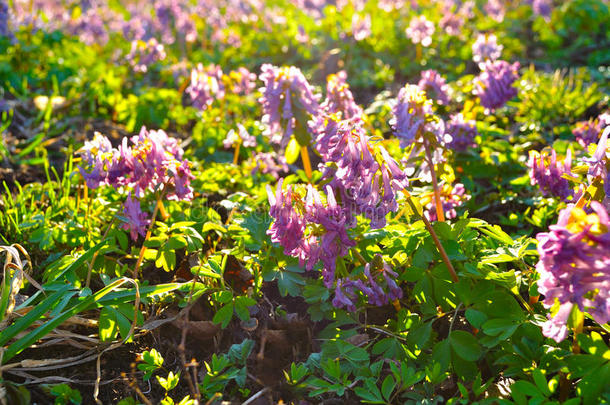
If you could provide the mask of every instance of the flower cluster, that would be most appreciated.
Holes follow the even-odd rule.
[[[445,123],[445,134],[443,140],[445,145],[450,148],[457,151],[464,151],[468,148],[475,145],[474,140],[475,136],[477,135],[476,122],[472,120],[465,120],[463,115],[461,114],[455,114],[450,117],[450,120]]]
[[[447,183],[440,188],[441,202],[446,219],[452,219],[457,217],[456,208],[462,206],[466,201],[470,200],[471,196],[467,194],[464,185],[460,183],[456,183],[453,187]],[[422,203],[425,207],[424,214],[429,221],[438,221],[437,216],[433,193],[430,193],[422,198]]]
[[[440,27],[450,36],[458,36],[462,32],[462,28],[464,24],[464,18],[458,13],[447,12],[441,19],[439,23]]]
[[[190,42],[194,42],[197,38],[197,31],[192,16],[193,11],[187,1],[167,0],[154,0],[154,9],[156,17],[154,21],[157,29],[161,34],[164,43],[171,44],[176,40],[175,32],[182,35],[185,41]]]
[[[444,105],[449,103],[449,87],[446,82],[445,78],[440,75],[436,70],[426,70],[422,71],[420,80],[418,86],[421,90],[425,91],[428,98],[436,101],[440,105]]]
[[[258,172],[265,174],[269,174],[277,179],[283,174],[288,173],[289,168],[284,155],[273,152],[260,152],[255,154],[253,152],[252,160],[256,163],[252,171],[253,175]]]
[[[198,64],[196,68],[191,71],[191,80],[189,85],[186,89],[186,93],[190,96],[194,107],[201,109],[205,109],[212,104],[215,99],[222,99],[225,95],[225,88],[222,81],[223,73],[220,67],[212,64],[204,68],[203,64]]]
[[[388,302],[400,299],[403,295],[402,289],[396,284],[395,279],[397,275],[388,264],[384,262],[380,255],[376,255],[373,262],[366,264],[363,271],[364,278],[357,278],[353,280],[349,278],[341,278],[337,280],[335,291],[335,296],[332,301],[333,306],[340,308],[345,308],[352,312],[356,310],[357,291],[359,291],[367,297],[370,304],[381,306],[388,304]],[[382,287],[385,283],[386,289]]]
[[[319,95],[314,94],[313,89],[299,69],[293,66],[289,67],[276,67],[265,63],[261,68],[260,80],[264,82],[264,87],[260,89],[262,96],[259,100],[263,107],[264,114],[262,122],[268,125],[268,133],[272,142],[285,146],[288,142],[296,127],[296,117],[308,113],[315,116],[320,110]],[[299,124],[305,126],[307,122],[299,122]],[[285,130],[282,126],[283,121],[285,125]]]
[[[504,46],[498,44],[496,36],[493,34],[479,34],[476,40],[472,45],[473,61],[479,64],[488,60],[494,61],[500,57]]]
[[[166,58],[166,53],[163,44],[158,43],[156,39],[152,38],[145,42],[140,40],[132,41],[130,53],[126,57],[135,72],[146,73],[151,65]]]
[[[371,35],[371,18],[368,14],[363,17],[356,14],[354,14],[352,18],[352,34],[355,40],[359,41],[363,40],[367,38]]]
[[[229,74],[224,76],[223,79],[225,83],[226,88],[235,94],[247,95],[253,92],[256,88],[256,74],[252,73],[245,67],[241,67],[236,70],[229,71]]]
[[[418,86],[407,84],[400,90],[396,101],[392,109],[393,117],[389,123],[392,128],[395,136],[399,139],[402,147],[407,147],[412,144],[427,124],[429,115],[432,113],[431,105],[431,101],[427,99],[424,91]]]
[[[10,33],[9,24],[9,11],[8,6],[5,0],[0,0],[0,37],[3,36],[9,36],[11,32]]]
[[[385,283],[389,288],[389,293],[383,292],[368,266],[365,271],[366,281],[358,282],[334,277],[337,263],[355,244],[347,232],[357,226],[357,216],[362,215],[369,219],[371,228],[381,228],[385,226],[387,213],[398,210],[397,193],[408,186],[406,175],[382,146],[373,144],[363,127],[362,121],[357,118],[341,121],[339,113],[326,116],[316,116],[312,125],[317,131],[314,145],[322,160],[319,166],[326,183],[323,194],[309,185],[305,198],[290,186],[283,190],[281,179],[275,192],[268,188],[269,201],[271,206],[270,214],[275,220],[268,232],[272,240],[282,245],[285,254],[299,258],[301,264],[310,270],[320,262],[325,285],[330,288],[338,286],[334,303],[340,307],[353,307],[354,287],[369,296],[369,302],[379,306],[402,295],[391,276],[396,276],[389,268],[385,276],[391,281]]]
[[[132,238],[136,239],[138,234],[142,234],[145,230],[146,222],[143,215],[139,209],[139,201],[131,199],[132,192],[137,199],[144,197],[147,192],[157,191],[162,188],[169,200],[191,200],[193,196],[193,190],[190,185],[190,180],[195,177],[190,172],[189,161],[182,159],[183,151],[179,146],[177,140],[168,136],[163,130],[147,131],[144,126],[138,135],[130,138],[123,138],[122,143],[117,149],[113,148],[108,138],[97,132],[92,141],[88,141],[80,151],[83,163],[79,170],[89,187],[94,189],[103,185],[127,189],[129,193],[128,203],[125,207],[125,214],[130,220],[126,225],[131,231]]]
[[[608,173],[608,167],[610,163],[610,149],[608,146],[608,138],[610,135],[610,125],[603,132],[592,158],[585,159],[585,163],[589,165],[589,170],[587,174],[588,180],[591,182],[598,180],[602,181],[603,183],[605,195],[604,203],[610,211],[610,183]]]
[[[589,144],[596,143],[599,139],[601,132],[605,127],[610,125],[610,113],[601,114],[596,120],[591,119],[587,121],[582,121],[577,123],[572,132],[577,142],[585,149]]]
[[[550,227],[548,232],[537,234],[539,259],[536,269],[540,276],[538,283],[538,291],[545,296],[543,303],[547,308],[551,308],[552,315],[543,327],[544,335],[559,342],[566,338],[568,332],[566,322],[575,304],[582,312],[587,311],[600,325],[610,321],[610,221],[607,210],[599,203],[594,201],[590,204],[594,213],[588,214],[582,209],[571,204],[560,212],[557,224]]]
[[[415,44],[420,44],[425,47],[429,46],[432,42],[432,36],[435,32],[435,28],[434,24],[423,15],[418,17],[414,17],[411,21],[405,32],[407,37]]]
[[[325,284],[328,288],[333,285],[337,258],[346,255],[351,247],[355,246],[355,242],[350,239],[347,232],[345,211],[337,204],[331,186],[326,186],[326,205],[323,204],[320,194],[310,184],[305,200],[289,186],[282,191],[283,178],[279,180],[275,194],[269,185],[267,190],[270,206],[270,215],[275,219],[267,232],[271,237],[272,242],[279,243],[284,249],[284,254],[299,258],[300,264],[311,271],[320,260],[323,265],[322,273]]]
[[[238,123],[238,132],[232,129],[228,132],[226,137],[223,142],[223,146],[228,149],[237,144],[243,144],[244,147],[254,147],[257,145],[256,138],[248,133],[246,129],[243,125]]]
[[[517,95],[517,89],[512,85],[518,78],[518,70],[520,66],[518,62],[511,64],[505,61],[499,60],[494,61],[488,60],[482,64],[482,73],[475,79],[474,88],[474,94],[480,97],[481,103],[488,111],[492,111],[503,106],[511,99]]]
[[[506,11],[502,0],[488,0],[484,7],[484,11],[493,19],[498,22],[503,22],[505,14]]]
[[[347,213],[348,227],[356,226],[356,215],[364,215],[369,219],[371,228],[383,228],[386,223],[386,216],[390,211],[396,212],[398,208],[396,201],[397,192],[407,187],[408,183],[407,176],[384,148],[380,144],[375,149],[360,120],[342,121],[335,116],[330,116],[324,119],[323,129],[319,134],[315,142],[315,147],[324,162],[320,164],[320,169],[326,178],[331,179],[330,184],[341,198],[344,209]],[[377,148],[379,154],[374,154]]]
[[[531,3],[534,14],[544,17],[544,18],[549,21],[552,10],[552,0],[528,0],[528,3]]]
[[[529,173],[531,185],[538,185],[545,196],[553,196],[558,197],[565,201],[574,195],[574,191],[570,186],[568,179],[564,178],[563,175],[572,175],[571,170],[571,152],[569,149],[566,156],[563,161],[558,161],[556,151],[551,148],[550,155],[545,151],[541,154],[535,151],[530,151],[529,158],[527,165],[529,169]]]
[[[353,96],[346,81],[347,75],[345,71],[341,71],[337,73],[329,75],[327,79],[327,87],[326,98],[321,105],[321,107],[326,114],[330,114],[341,113],[343,119],[362,118],[363,111],[361,107],[355,103]]]

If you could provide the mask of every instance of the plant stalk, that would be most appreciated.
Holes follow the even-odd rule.
[[[151,221],[148,227],[140,252],[133,274],[133,279],[136,280],[138,279],[139,271],[141,264],[143,260],[146,249],[145,243],[151,236],[153,225],[154,227],[156,217],[159,210],[159,206],[161,205],[163,197],[165,193],[164,192],[160,192],[157,199],[153,212]]]
[[[311,164],[308,152],[307,146],[301,146],[301,156],[305,172],[308,179],[311,180],[312,178],[312,171]]]
[[[448,256],[436,234],[432,226],[424,214],[420,216],[426,228],[431,235],[436,246],[441,256],[443,261],[447,267],[450,274],[454,282],[459,282],[458,276]],[[415,205],[412,200],[411,196],[407,194],[407,200],[411,207],[414,213],[419,213]]]
[[[434,193],[437,218],[438,222],[444,222],[445,218],[439,189],[434,165],[431,152],[425,139],[423,143],[426,156],[426,159],[430,168],[431,175]]]

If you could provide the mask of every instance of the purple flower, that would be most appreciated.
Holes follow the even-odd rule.
[[[251,93],[256,87],[256,74],[252,73],[244,67],[241,67],[236,70],[231,71],[228,76],[228,80],[230,84],[229,87],[234,94],[238,94],[247,95]]]
[[[307,196],[305,201],[288,186],[286,190],[282,190],[283,179],[279,180],[275,195],[268,185],[267,190],[270,206],[270,214],[275,220],[267,232],[271,237],[272,242],[279,243],[284,249],[284,254],[299,258],[300,264],[310,270],[320,261],[323,263],[322,274],[326,285],[331,287],[334,282],[334,275],[337,258],[346,255],[355,244],[347,235],[346,217],[342,207],[338,206],[331,187],[326,186],[326,205],[323,204],[320,194],[310,185],[307,192]]]
[[[475,79],[474,90],[474,94],[480,97],[481,103],[488,111],[492,111],[503,106],[511,99],[517,95],[517,89],[513,87],[513,83],[518,79],[519,62],[513,64],[500,60],[495,61],[487,60],[482,66],[482,73]]]
[[[423,15],[418,17],[414,17],[410,22],[409,26],[406,30],[406,36],[415,44],[421,43],[422,46],[426,47],[430,45],[432,41],[432,35],[434,34],[435,28],[434,24]]]
[[[338,279],[335,288],[335,296],[332,301],[333,306],[340,308],[345,308],[353,313],[356,309],[357,293],[359,291],[367,300],[369,304],[380,306],[386,305],[390,302],[402,298],[403,292],[396,282],[397,275],[387,263],[386,264],[378,253],[373,261],[366,264],[361,277],[354,280],[347,278]]]
[[[306,224],[303,215],[297,212],[296,205],[298,202],[293,193],[291,185],[287,186],[286,190],[282,190],[283,179],[279,179],[275,194],[267,184],[267,191],[270,207],[269,215],[274,218],[274,222],[267,231],[267,234],[271,236],[272,242],[279,243],[284,249],[284,254],[299,257],[301,256],[302,245]]]
[[[493,19],[498,22],[503,22],[505,13],[505,8],[501,0],[488,0],[484,8],[485,12]]]
[[[467,194],[464,185],[458,182],[454,187],[448,184],[443,185],[440,190],[442,207],[447,219],[452,219],[457,217],[456,208],[462,206],[466,201],[470,200],[471,196]],[[422,202],[425,206],[424,214],[429,221],[437,221],[436,208],[433,193],[430,193]]]
[[[140,202],[138,199],[133,199],[130,192],[125,202],[123,214],[127,220],[122,226],[123,229],[129,229],[132,240],[137,240],[138,234],[145,237],[147,227],[150,223],[150,222],[145,213],[141,211]]]
[[[169,44],[173,44],[176,40],[176,34],[180,35],[188,42],[194,42],[197,38],[197,33],[194,21],[191,15],[195,12],[191,8],[188,2],[176,0],[154,0],[154,7],[156,18],[155,22],[158,30],[161,33],[163,42]]]
[[[466,121],[461,113],[450,116],[450,120],[445,123],[445,133],[443,141],[447,147],[457,151],[464,151],[468,148],[476,145],[474,141],[475,136],[477,135],[476,122],[472,120]]]
[[[488,60],[494,61],[500,57],[503,47],[503,46],[498,44],[496,36],[493,34],[479,34],[476,40],[472,45],[473,61],[479,64]]]
[[[238,143],[242,143],[244,147],[254,147],[257,145],[256,138],[250,135],[247,131],[243,125],[238,123],[238,134],[232,129],[228,132],[226,137],[223,142],[223,146],[228,149]]]
[[[186,88],[186,92],[190,97],[193,103],[193,106],[199,109],[205,109],[212,104],[215,99],[222,99],[225,95],[225,89],[222,80],[223,74],[221,68],[215,65],[209,65],[208,67],[204,68],[202,64],[198,64],[196,68],[192,70],[190,85]]]
[[[147,191],[154,191],[164,186],[168,199],[189,200],[193,197],[190,181],[193,177],[190,171],[188,161],[182,159],[183,152],[176,139],[169,137],[163,130],[153,131],[148,131],[143,126],[139,134],[130,138],[131,146],[127,138],[123,138],[122,143],[118,149],[114,149],[107,138],[97,132],[92,142],[86,142],[80,152],[82,156],[84,165],[78,168],[90,187],[95,189],[101,185],[109,185],[115,187],[127,187],[132,190],[135,196],[139,198],[143,197]]]
[[[439,23],[440,27],[450,36],[458,36],[461,32],[462,28],[464,24],[464,18],[458,13],[447,12],[441,19]]]
[[[378,7],[386,12],[390,13],[394,10],[399,10],[404,7],[405,3],[405,0],[378,0]]]
[[[367,38],[371,35],[371,18],[368,14],[363,17],[356,14],[354,14],[352,18],[352,34],[355,40],[359,41],[363,40]]]
[[[595,120],[591,119],[587,121],[582,121],[577,123],[572,132],[576,140],[583,148],[587,148],[589,144],[596,143],[599,139],[601,133],[604,128],[610,124],[610,114],[606,113],[601,115]]]
[[[552,10],[552,0],[529,0],[528,3],[531,3],[534,14],[541,16],[545,18],[545,20],[549,21]]]
[[[314,146],[321,156],[323,161],[319,167],[325,177],[331,179],[330,184],[340,197],[348,218],[348,227],[354,227],[356,223],[355,215],[364,215],[369,219],[371,228],[382,228],[386,223],[386,216],[390,211],[396,212],[398,208],[396,201],[396,194],[401,190],[407,187],[408,181],[405,173],[381,145],[375,147],[362,127],[362,122],[358,120],[342,121],[331,115],[318,127],[323,128],[318,135]]]
[[[399,139],[402,147],[407,147],[414,142],[426,125],[428,118],[432,113],[431,106],[431,101],[427,99],[424,91],[418,86],[407,84],[400,90],[396,101],[392,109],[393,117],[389,123],[392,128],[395,136]]]
[[[85,166],[79,166],[78,169],[85,180],[88,187],[94,189],[106,183],[107,175],[107,168],[110,162],[114,159],[116,152],[113,148],[108,138],[98,132],[95,132],[93,141],[86,141],[84,146],[79,151]]]
[[[567,336],[565,324],[573,305],[577,305],[580,310],[589,313],[598,323],[603,324],[610,321],[610,223],[606,209],[596,201],[591,201],[593,213],[589,214],[571,204],[560,212],[557,224],[550,227],[548,232],[537,234],[539,259],[536,269],[539,274],[538,289],[545,297],[543,303],[547,308],[551,308],[552,313],[543,329],[544,334],[559,342]]]
[[[435,100],[439,105],[449,104],[449,87],[447,84],[445,79],[435,70],[426,70],[422,71],[420,80],[418,86],[421,90],[425,91],[429,99]]]
[[[601,180],[603,183],[606,196],[604,202],[604,204],[610,205],[610,182],[608,178],[608,166],[610,162],[610,148],[608,148],[608,138],[610,134],[610,125],[603,132],[593,156],[584,160],[587,165],[589,165],[589,169],[587,176],[590,183],[596,180]]]
[[[0,37],[3,36],[5,37],[10,36],[11,32],[9,28],[9,11],[8,6],[5,0],[0,0]]]
[[[562,177],[564,174],[571,175],[571,151],[568,150],[567,155],[564,161],[558,161],[555,150],[551,148],[551,154],[545,153],[541,154],[535,151],[530,151],[529,158],[527,165],[529,169],[530,180],[532,185],[538,185],[545,196],[553,196],[558,197],[565,201],[574,195],[574,191],[570,186],[569,182],[566,178]]]
[[[131,51],[126,57],[133,68],[135,72],[147,73],[148,67],[155,63],[165,59],[166,55],[163,44],[159,44],[156,39],[152,38],[145,42],[141,41],[132,41],[131,46]]]
[[[272,175],[276,180],[283,174],[289,172],[289,168],[286,161],[284,155],[273,152],[260,152],[253,155],[253,159],[256,163],[256,165],[252,170],[252,175],[259,171],[264,174],[268,174]]]
[[[355,103],[353,96],[346,81],[347,75],[345,71],[341,71],[336,74],[329,75],[327,81],[327,89],[326,98],[320,107],[328,114],[341,113],[343,119],[351,119],[357,117],[362,117],[363,112],[361,107]]]
[[[285,146],[294,132],[296,124],[296,117],[302,116],[308,113],[314,116],[320,111],[319,100],[319,95],[314,94],[313,89],[297,67],[276,67],[265,63],[261,68],[260,80],[263,81],[265,87],[261,88],[262,96],[259,100],[263,107],[264,115],[262,120],[268,127],[266,134],[270,137],[272,142]],[[299,122],[303,127],[307,124],[303,117]]]
[[[110,10],[99,7],[91,7],[82,13],[79,18],[69,24],[68,30],[71,34],[78,35],[83,43],[90,45],[96,43],[104,45],[108,42],[109,36],[107,28],[102,16],[108,18],[109,17]]]

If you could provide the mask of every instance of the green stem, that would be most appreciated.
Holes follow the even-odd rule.
[[[423,143],[427,161],[430,168],[435,200],[435,205],[437,216],[437,220],[444,223],[445,219],[440,193],[437,181],[434,162],[433,161],[431,152],[427,142],[425,138]]]
[[[139,271],[141,264],[143,260],[146,249],[145,245],[147,241],[151,236],[153,225],[154,227],[156,217],[163,197],[165,193],[163,191],[159,193],[155,206],[152,216],[152,218],[147,230],[144,241],[143,241],[139,256],[134,269],[133,275],[133,279],[136,280],[138,279]]]

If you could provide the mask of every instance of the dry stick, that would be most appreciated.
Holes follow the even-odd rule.
[[[159,210],[159,207],[161,203],[164,192],[160,192],[155,205],[151,221],[148,227],[140,252],[133,274],[133,279],[137,280],[139,273],[139,269],[143,260],[146,249],[145,243],[151,236],[153,225],[154,227],[156,217]]]
[[[247,405],[253,403],[256,399],[260,397],[269,391],[271,389],[268,387],[266,387],[264,388],[255,394],[243,403],[242,405]]]
[[[428,164],[430,168],[435,200],[435,204],[437,216],[437,220],[440,222],[444,222],[445,218],[441,200],[440,191],[438,187],[437,179],[431,152],[430,152],[428,144],[425,139],[423,143]]]
[[[307,148],[307,146],[301,146],[301,156],[303,163],[304,169],[307,177],[311,182],[312,176],[312,171],[311,164]]]
[[[93,255],[89,265],[88,272],[86,280],[86,285],[85,283],[86,288],[89,288],[90,284],[93,266],[99,252],[99,250],[97,250]],[[116,218],[113,218],[102,237],[102,241],[105,240],[108,234],[114,223],[115,219]]]
[[[447,267],[454,282],[459,282],[459,279],[452,264],[438,238],[433,228],[430,223],[425,216],[426,215],[421,215],[421,219],[422,219],[427,230],[429,231],[438,250],[441,255],[443,261]],[[409,194],[407,199],[414,213],[419,213]]]

